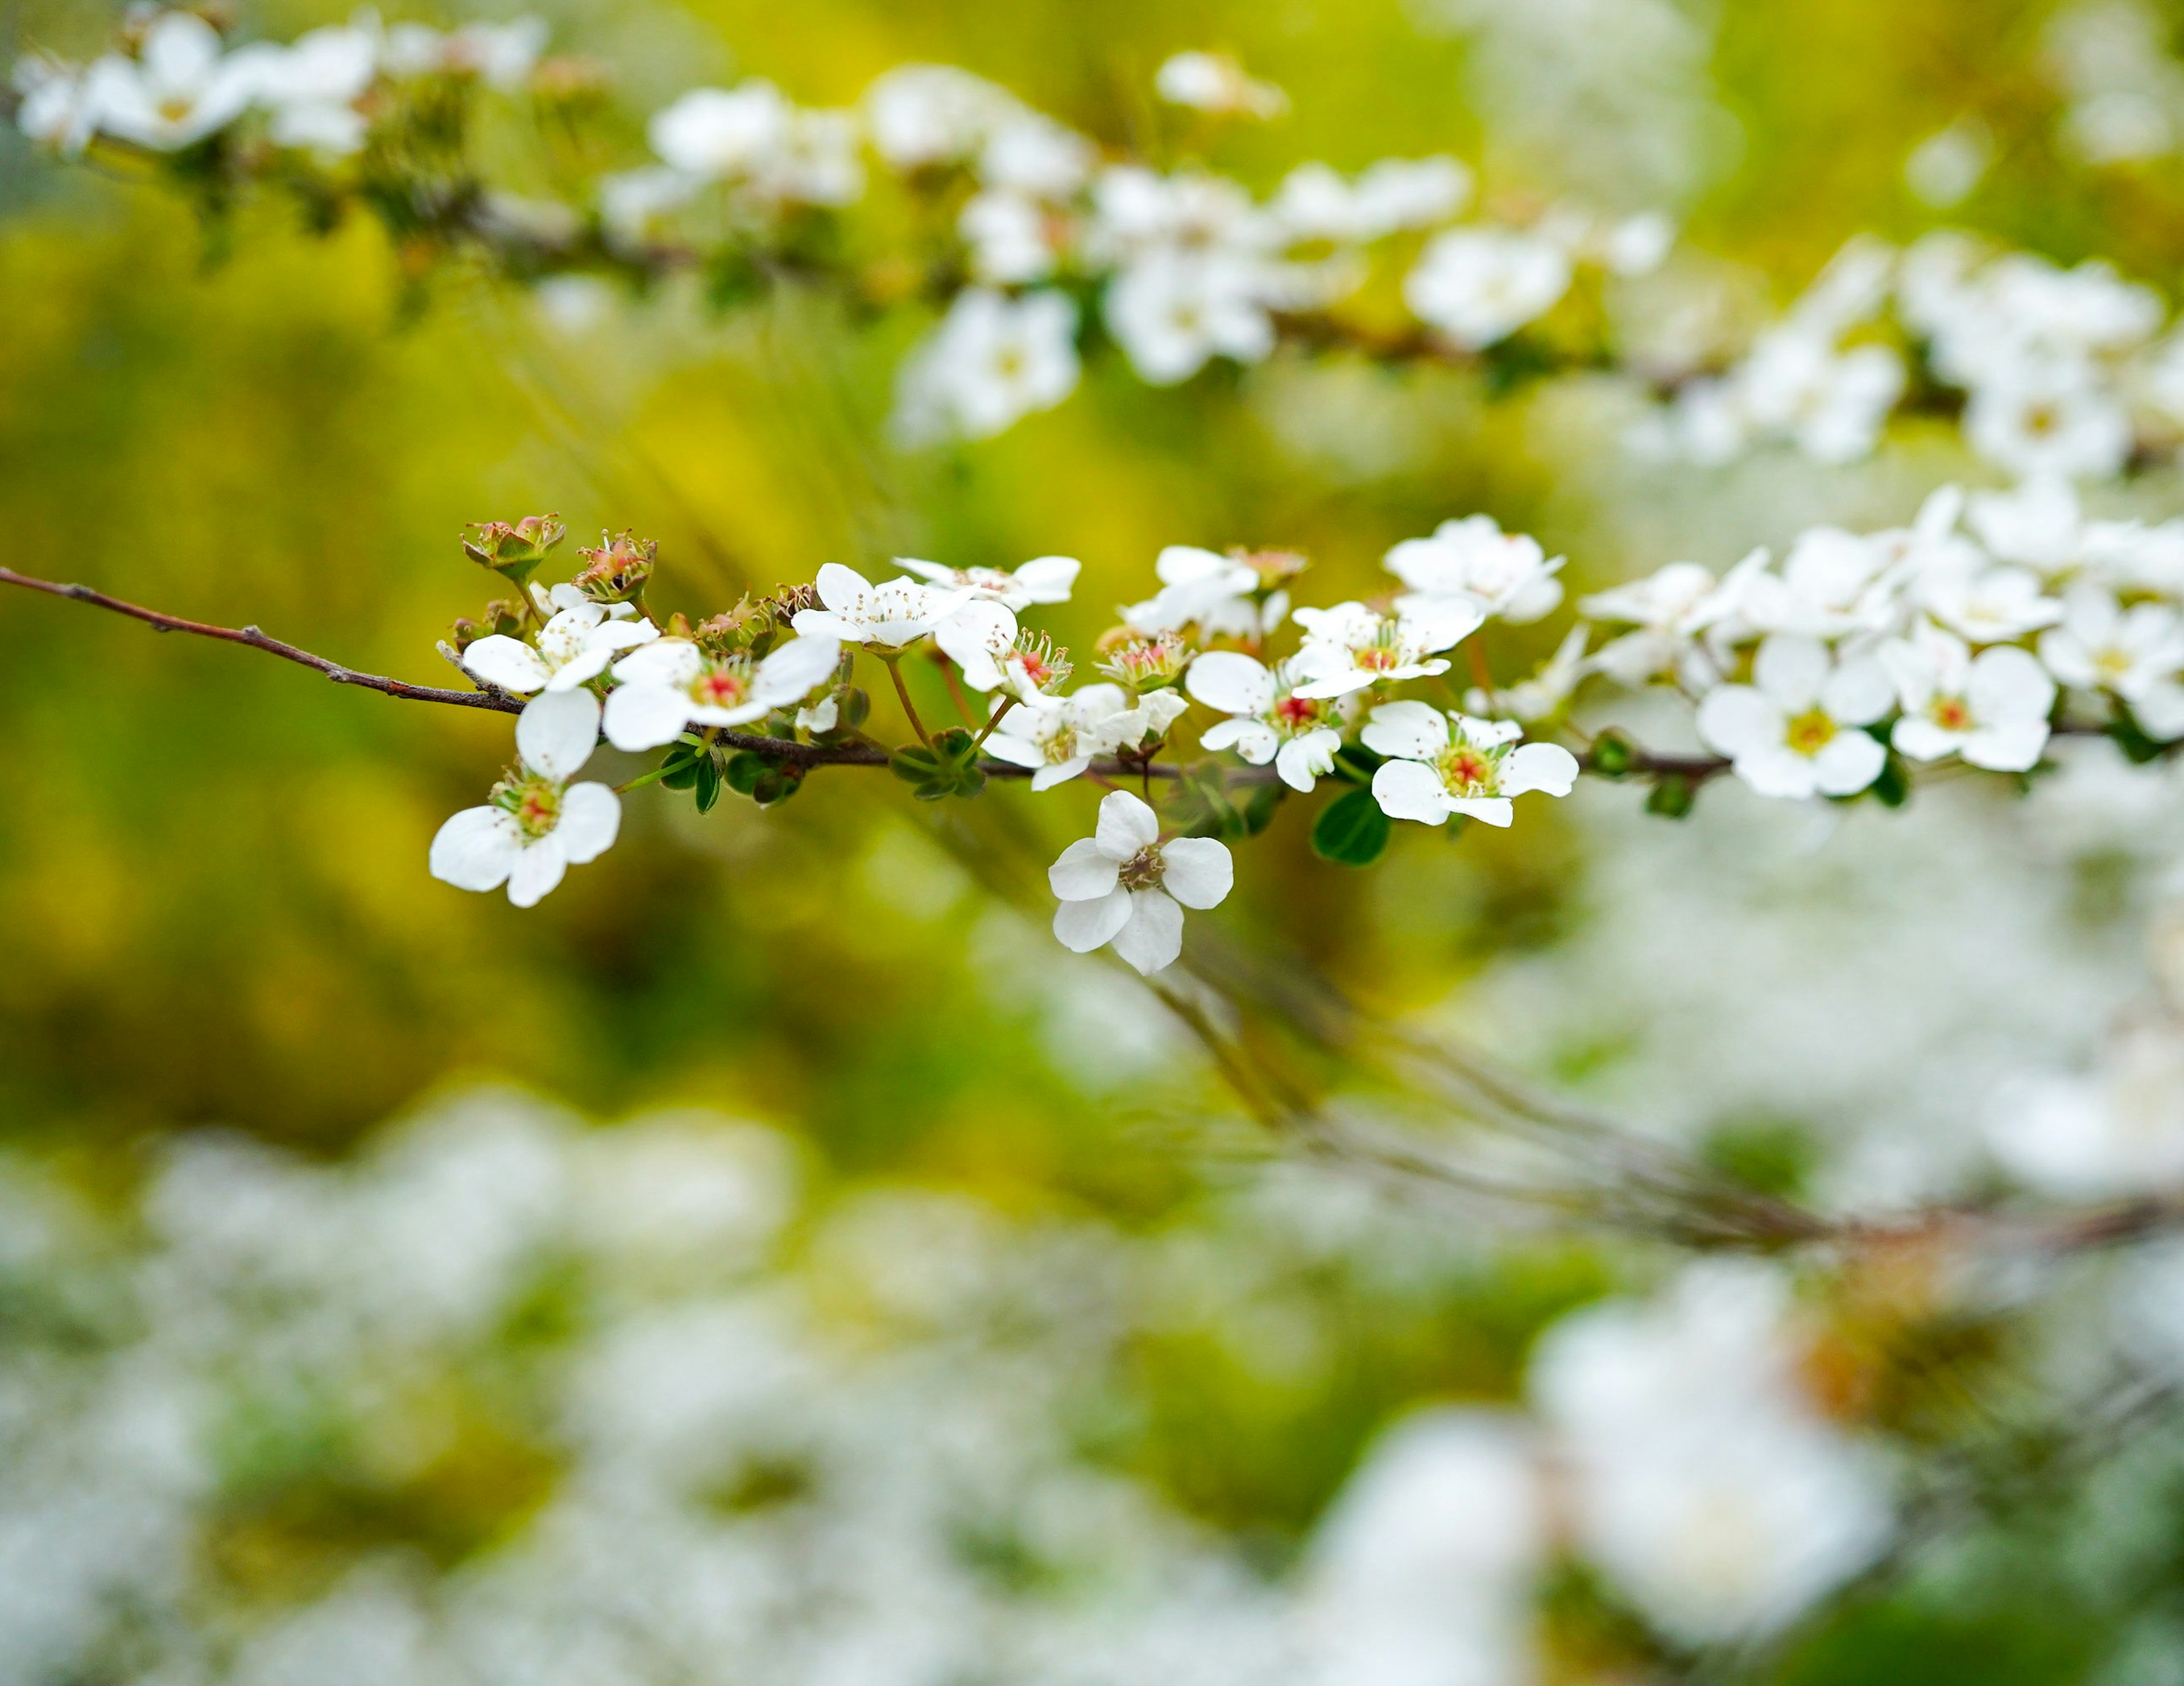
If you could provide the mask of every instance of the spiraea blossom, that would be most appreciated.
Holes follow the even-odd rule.
[[[1272,760],[1282,782],[1300,792],[1311,793],[1318,777],[1331,771],[1334,756],[1342,745],[1342,705],[1339,701],[1298,695],[1293,661],[1271,667],[1241,652],[1215,651],[1197,656],[1189,671],[1184,682],[1190,697],[1231,717],[1201,732],[1201,746],[1210,750],[1233,748],[1245,762],[1260,766]]]
[[[2124,609],[2112,594],[2097,584],[2085,581],[2068,593],[2063,621],[2042,634],[2038,644],[2039,659],[2059,682],[2081,690],[2104,692],[2126,703],[2142,730],[2164,743],[2184,735],[2184,621],[2173,606],[2147,601]]]
[[[1731,759],[1736,776],[1762,795],[1791,798],[1854,794],[1869,787],[1880,774],[1886,758],[1881,743],[1862,729],[1884,718],[1896,700],[1887,672],[1870,657],[1836,661],[1820,641],[1793,634],[1775,634],[1759,645],[1750,684],[1725,684],[1707,693],[1697,711],[1697,731],[1710,748]]]
[[[1380,686],[1446,673],[1451,663],[1437,654],[1453,647],[1484,623],[1485,613],[1474,598],[1437,598],[1404,614],[1383,615],[1355,600],[1323,609],[1299,609],[1294,617],[1305,632],[1304,643],[1295,659],[1295,673],[1304,682],[1296,685],[1294,694],[1305,698],[1332,698]]]
[[[1086,685],[1069,695],[1013,709],[985,740],[986,751],[994,759],[1033,770],[1030,786],[1034,792],[1045,791],[1083,774],[1095,759],[1118,748],[1132,704],[1121,686],[1105,682]]]
[[[800,637],[827,638],[861,645],[883,654],[903,649],[931,635],[942,622],[974,598],[969,588],[948,590],[929,586],[905,576],[876,586],[845,565],[829,563],[817,570],[815,588],[822,608],[799,609],[791,623]]]
[[[1877,657],[1897,686],[1903,713],[1892,729],[1893,747],[1916,761],[1934,761],[1953,754],[1974,766],[2007,771],[2025,771],[2038,762],[2049,737],[2048,716],[2057,694],[2055,683],[2032,654],[2012,644],[1988,648],[1975,658],[1963,638],[1923,621],[1907,637],[1881,646]]]
[[[462,653],[463,665],[479,679],[518,695],[570,691],[594,679],[621,653],[657,638],[659,629],[626,604],[604,605],[589,601],[569,587],[560,586],[549,600],[555,609],[532,644],[504,634],[492,634],[473,642]]]
[[[978,439],[1002,432],[1027,415],[1054,408],[1075,391],[1081,369],[1075,343],[1077,308],[1064,293],[1045,289],[1011,298],[1000,292],[974,287],[958,295],[933,337],[905,364],[900,387],[896,426],[912,441],[953,434]]]
[[[630,752],[650,748],[673,742],[688,726],[736,726],[756,721],[777,709],[794,708],[827,680],[838,659],[839,644],[831,637],[794,637],[756,662],[745,654],[710,655],[692,640],[666,637],[645,645],[616,664],[612,675],[619,682],[607,699],[604,720],[606,736],[616,748]]]
[[[1440,826],[1453,815],[1505,828],[1513,821],[1513,797],[1534,791],[1557,797],[1568,795],[1580,769],[1574,755],[1557,744],[1518,743],[1524,730],[1513,721],[1482,720],[1440,710],[1424,702],[1406,700],[1375,707],[1361,736],[1367,748],[1390,759],[1375,771],[1371,791],[1387,815]]]
[[[1482,515],[1443,522],[1430,537],[1402,541],[1388,551],[1384,565],[1411,589],[1396,602],[1399,612],[1415,613],[1436,608],[1446,599],[1471,599],[1486,615],[1518,626],[1540,620],[1560,604],[1563,588],[1554,576],[1565,564],[1563,557],[1547,558],[1537,541],[1524,534],[1505,534],[1492,517]]]
[[[1647,577],[1580,599],[1579,612],[1592,620],[1630,625],[1633,630],[1613,638],[1592,654],[1593,665],[1627,686],[1635,686],[1665,679],[1694,691],[1705,689],[1720,678],[1718,670],[1700,648],[1697,638],[1728,612],[1719,576],[1698,563],[1680,561],[1668,564]],[[1763,564],[1766,552],[1754,553]]]
[[[1112,943],[1118,955],[1142,974],[1150,975],[1173,964],[1181,954],[1184,907],[1208,910],[1225,900],[1233,884],[1233,861],[1228,848],[1214,839],[1180,837],[1162,843],[1159,820],[1152,809],[1131,793],[1116,790],[1101,801],[1095,835],[1069,845],[1049,871],[1050,885],[1061,904],[1054,920],[1055,934],[1067,948],[1082,954]]]
[[[916,559],[897,557],[895,565],[948,589],[967,590],[1018,613],[1034,606],[1068,602],[1082,565],[1078,559],[1063,555],[1035,558],[1011,571],[983,567],[956,568]]]
[[[1267,590],[1268,581],[1248,553],[1222,554],[1194,546],[1174,545],[1162,549],[1154,570],[1162,588],[1152,598],[1118,610],[1128,629],[1150,637],[1195,626],[1204,636],[1256,639],[1273,631],[1289,613],[1289,594],[1282,589]]]
[[[428,864],[432,875],[461,889],[485,892],[506,885],[509,899],[515,907],[532,907],[559,885],[569,865],[588,863],[611,847],[620,826],[620,800],[610,787],[598,782],[570,783],[590,757],[598,740],[601,705],[588,692],[568,690],[547,693],[526,709],[515,728],[521,765],[495,787],[489,804],[459,812],[443,824],[432,843]]]
[[[1537,235],[1507,230],[1459,228],[1436,236],[1404,281],[1403,297],[1414,314],[1461,348],[1477,351],[1495,345],[1546,314],[1568,290],[1573,273],[1568,256],[1558,245]]]

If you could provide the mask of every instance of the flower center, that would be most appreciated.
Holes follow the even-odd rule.
[[[1375,643],[1356,652],[1356,661],[1358,667],[1366,671],[1378,672],[1390,671],[1401,665],[1398,653],[1385,643]]]
[[[1157,844],[1142,849],[1118,868],[1118,884],[1126,889],[1135,890],[1157,888],[1162,881],[1164,865]]]
[[[1044,752],[1050,765],[1061,765],[1076,758],[1077,732],[1073,726],[1064,726],[1058,728],[1046,741]]]
[[[1494,755],[1469,743],[1457,743],[1439,759],[1438,769],[1445,787],[1454,795],[1473,797],[1491,794],[1496,784]]]
[[[743,702],[749,688],[748,676],[727,668],[711,668],[700,676],[691,687],[691,696],[701,707],[734,708]]]
[[[1786,740],[1789,747],[1797,754],[1808,757],[1815,755],[1836,736],[1837,728],[1832,719],[1823,710],[1814,708],[1791,720],[1786,729]]]
[[[2120,679],[2130,672],[2134,664],[2129,653],[2120,648],[2109,647],[2098,651],[2093,654],[2092,664],[2097,672],[2108,681]]]
[[[1944,730],[1958,733],[1970,730],[1973,716],[1967,703],[1962,697],[1939,697],[1930,705],[1929,715],[1933,722]]]
[[[526,838],[534,840],[551,832],[558,822],[561,804],[561,793],[558,787],[547,780],[532,778],[517,786],[510,794],[509,808]]]
[[[1293,732],[1300,731],[1315,723],[1321,716],[1323,705],[1318,700],[1290,695],[1283,698],[1274,704],[1273,712],[1278,725]]]

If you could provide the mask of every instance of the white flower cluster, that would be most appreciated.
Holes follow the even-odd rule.
[[[1725,374],[1685,382],[1666,415],[1665,439],[1670,449],[1702,462],[1724,462],[1764,440],[1786,440],[1819,461],[1845,462],[1870,453],[1908,387],[1905,347],[1916,348],[1931,382],[1964,393],[1963,437],[1977,454],[2014,476],[2095,479],[2116,476],[2137,453],[2173,448],[2184,436],[2184,340],[2164,330],[2168,313],[2159,294],[2092,259],[2066,270],[2031,253],[1994,253],[1973,236],[1944,230],[1900,250],[1865,237],[1846,245],[1803,297]]]
[[[462,1096],[328,1166],[227,1137],[184,1137],[159,1157],[126,1226],[17,1159],[0,1160],[0,1279],[19,1317],[0,1363],[9,1411],[0,1444],[0,1676],[206,1681],[497,1682],[916,1682],[995,1670],[1029,1686],[1190,1680],[1214,1686],[1523,1685],[1540,1677],[1543,1580],[1552,1552],[1574,1551],[1673,1642],[1738,1641],[1778,1628],[1867,1561],[1889,1534],[1888,1494],[1859,1444],[1816,1418],[1792,1374],[1799,1333],[1778,1279],[1760,1267],[1697,1266],[1655,1302],[1606,1301],[1551,1327],[1530,1369],[1534,1410],[1435,1408],[1398,1418],[1370,1444],[1287,1572],[1251,1568],[1240,1542],[1079,1447],[1088,1403],[1127,1397],[1134,1341],[1201,1327],[1241,1360],[1295,1364],[1299,1327],[1329,1365],[1362,1299],[1458,1275],[1475,1260],[1434,1226],[1321,1177],[1139,1226],[1010,1216],[961,1195],[883,1187],[807,1190],[788,1138],[702,1113],[660,1114],[593,1131],[515,1095]],[[322,1573],[221,1544],[287,1494],[314,1494],[270,1536]],[[1323,1305],[1306,1284],[1334,1275],[1355,1285]],[[346,1503],[368,1507],[373,1527],[343,1532]],[[404,1532],[413,1517],[443,1546],[428,1555]]]
[[[1935,492],[1911,526],[1861,535],[1825,526],[1802,533],[1779,564],[1757,551],[1719,579],[1686,562],[1583,601],[1585,615],[1631,626],[1578,665],[1633,685],[1658,680],[1696,702],[1698,734],[1756,791],[1774,797],[1847,796],[1867,789],[1883,772],[1886,745],[1917,763],[1956,756],[1972,766],[2022,773],[2041,760],[2059,695],[2078,695],[2160,743],[2184,737],[2184,524],[2086,520],[2068,482],[2045,478],[2007,492]]]
[[[367,9],[346,24],[314,29],[286,46],[258,42],[226,52],[216,29],[192,11],[160,12],[142,26],[131,53],[112,52],[81,68],[41,56],[26,57],[15,68],[19,126],[31,139],[68,154],[80,153],[99,136],[153,151],[171,152],[198,144],[254,113],[263,116],[268,137],[276,144],[334,159],[360,150],[369,128],[368,97],[379,81],[440,74],[476,77],[497,90],[513,91],[526,84],[545,43],[547,25],[533,17],[500,25],[470,24],[448,35],[416,22],[386,27]]]

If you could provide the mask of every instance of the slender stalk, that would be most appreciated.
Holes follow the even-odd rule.
[[[993,714],[974,740],[973,748],[981,747],[1000,724],[1017,704],[1017,699],[1012,696],[1003,698],[1001,704]]]
[[[900,656],[881,658],[889,673],[894,687],[910,723],[922,744],[930,748],[932,739],[919,716],[899,670]]]
[[[956,706],[966,726],[976,730],[978,725],[976,715],[969,702],[958,677],[956,665],[945,654],[939,654],[937,659],[944,680]]]

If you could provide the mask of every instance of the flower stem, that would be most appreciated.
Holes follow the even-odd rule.
[[[921,743],[930,748],[932,741],[916,709],[899,670],[899,658],[883,658],[883,661],[910,723]]]
[[[937,659],[945,683],[954,702],[966,725],[975,729],[977,726],[976,715],[970,704],[957,676],[956,664],[944,654],[937,654]]]
[[[1000,708],[994,712],[983,729],[979,732],[972,745],[973,748],[981,747],[1001,721],[1016,705],[1017,700],[1014,697],[1005,697]]]
[[[1491,697],[1496,688],[1482,642],[1474,637],[1466,643],[1466,649],[1472,676],[1475,684]]]

